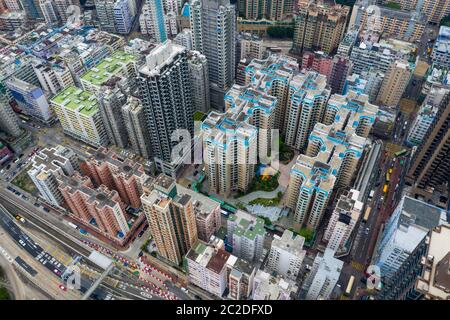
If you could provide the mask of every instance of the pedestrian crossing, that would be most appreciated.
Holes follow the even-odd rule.
[[[351,264],[352,267],[357,270],[361,272],[364,271],[365,268],[364,265],[356,261],[352,261]]]

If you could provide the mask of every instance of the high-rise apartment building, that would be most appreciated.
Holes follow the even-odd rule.
[[[434,66],[437,66],[446,68],[450,68],[450,27],[445,26],[441,26],[439,30],[438,36],[434,44],[431,56],[432,61]]]
[[[283,135],[285,132],[285,119],[287,112],[290,94],[290,82],[293,77],[299,70],[299,66],[296,59],[287,56],[274,54],[263,60],[253,59],[245,69],[245,84],[251,84],[252,87],[257,90],[262,90],[267,94],[276,98],[276,105],[274,123],[274,128],[279,129]]]
[[[135,5],[133,5],[132,1],[124,0],[95,0],[95,5],[100,28],[105,31],[114,33],[127,34],[131,31],[133,21],[136,14],[135,10]]]
[[[449,93],[449,89],[442,87],[433,86],[429,92],[418,113],[416,117],[411,126],[410,132],[407,137],[407,143],[411,146],[419,146],[426,139],[426,135],[430,127],[434,122],[437,114],[439,110],[439,107],[442,101]]]
[[[142,165],[128,159],[122,159],[112,150],[101,147],[96,150],[92,156],[82,163],[81,167],[85,174],[90,177],[95,186],[105,185],[109,190],[116,190],[124,203],[134,208],[138,208],[142,205],[140,198],[143,193],[143,184],[147,181],[148,177],[145,173]]]
[[[433,193],[435,189],[444,188],[444,191],[448,186],[448,182],[450,179],[450,155],[448,151],[450,144],[450,132],[449,128],[450,124],[450,98],[448,94],[440,103],[438,109],[437,113],[432,123],[428,129],[424,139],[413,155],[409,169],[406,176],[406,181],[413,184],[415,193],[422,193],[426,196]]]
[[[417,299],[419,295],[414,289],[415,281],[422,271],[422,266],[420,262],[426,251],[426,242],[428,233],[434,228],[440,225],[447,223],[447,214],[445,210],[433,206],[420,200],[412,198],[408,196],[404,196],[396,207],[389,220],[386,224],[379,242],[376,246],[372,260],[380,269],[382,286],[380,291],[377,296],[380,299],[396,300],[401,299]]]
[[[166,27],[166,17],[164,9],[164,0],[146,0],[142,8],[142,12],[139,18],[141,33],[146,34],[157,42],[161,43],[165,42],[170,34]]]
[[[309,285],[309,289],[306,296],[306,300],[328,300],[336,285],[343,267],[343,261],[334,258],[334,251],[327,248],[323,254],[318,254],[315,259],[308,279],[306,280]]]
[[[326,77],[317,73],[309,70],[307,73],[296,74],[290,82],[289,97],[288,104],[286,108],[285,129],[285,143],[290,146],[298,150],[303,150],[307,147],[308,137],[315,124],[321,121],[324,113],[327,101],[330,95],[330,91],[327,85],[327,81]]]
[[[210,110],[210,93],[209,84],[208,67],[208,63],[205,56],[196,51],[190,51],[188,54],[188,67],[191,79],[192,89],[192,93],[194,108],[196,110],[206,113]]]
[[[264,219],[257,217],[255,217],[244,211],[238,210],[235,214],[230,216],[227,221],[228,242],[233,248],[233,255],[248,261],[258,261],[262,258],[263,252],[263,245],[266,232],[264,228]]]
[[[208,62],[210,89],[211,106],[218,110],[223,110],[225,93],[230,89],[234,81],[235,75],[235,55],[236,11],[234,5],[231,5],[229,0],[192,0],[190,8],[191,29],[193,34],[193,49],[205,55]]]
[[[321,2],[300,1],[298,4],[298,10],[294,17],[295,24],[294,29],[293,50],[298,53],[308,50],[321,50],[328,54],[337,48],[345,33],[345,29],[350,11],[349,7],[336,4],[332,5]]]
[[[398,105],[403,94],[410,80],[413,70],[413,69],[407,61],[397,61],[392,64],[386,73],[385,77],[383,80],[377,99],[378,103],[389,106],[394,106]]]
[[[346,187],[350,186],[366,143],[366,139],[374,122],[378,111],[377,107],[369,103],[367,95],[360,95],[352,91],[346,96],[332,95],[324,111],[322,123],[317,122],[308,138],[308,144],[305,154],[300,154],[291,170],[290,180],[287,192],[287,199],[286,206],[294,211],[294,220],[296,227],[300,228],[304,225],[310,229],[315,230],[320,223],[331,194],[335,187]]]
[[[393,37],[412,42],[418,40],[422,37],[427,21],[426,15],[416,10],[406,11],[408,10],[398,10],[383,6],[377,6],[377,0],[358,0],[353,7],[352,13],[349,21],[348,30],[358,29],[361,31],[368,30],[372,30],[384,35],[386,37]],[[375,17],[373,5],[376,5],[379,13]]]
[[[27,17],[32,20],[43,21],[44,21],[44,16],[41,8],[39,4],[39,0],[20,0],[21,7],[22,7],[25,12]]]
[[[100,94],[99,99],[99,109],[102,116],[104,126],[110,142],[115,145],[121,148],[126,148],[128,145],[128,135],[122,111],[122,106],[126,105],[127,99],[126,93],[118,87],[104,87],[105,91]]]
[[[56,10],[54,2],[51,0],[40,0],[39,3],[40,8],[42,12],[46,23],[52,25],[52,24],[56,24],[59,22],[59,18]]]
[[[186,47],[188,50],[192,50],[192,30],[186,28],[179,32],[174,39],[174,42],[179,45]]]
[[[38,87],[16,78],[11,78],[7,81],[7,85],[13,98],[14,98],[21,112],[30,116],[41,122],[45,123],[49,123],[53,120],[54,116],[52,111],[49,106],[47,99],[42,89]]]
[[[70,177],[63,175],[58,176],[59,184],[59,188],[64,198],[65,204],[70,211],[73,218],[95,229],[111,239],[120,241],[125,238],[130,230],[127,221],[125,213],[125,206],[121,200],[119,194],[114,190],[109,190],[103,185],[96,189],[88,177],[76,173]]]
[[[227,262],[228,272],[228,287],[229,291],[228,298],[234,300],[245,300],[250,299],[253,289],[253,280],[256,273],[256,269],[253,264],[245,260],[238,258],[234,256],[230,256]]]
[[[107,86],[111,87],[121,79],[125,83],[126,83],[131,90],[136,87],[136,66],[137,58],[132,54],[125,53],[125,51],[117,50],[107,57],[103,58],[95,67],[90,68],[88,72],[84,73],[80,78],[83,89],[91,92],[99,96],[104,90],[103,86]]]
[[[51,104],[62,126],[65,133],[88,144],[95,146],[100,146],[108,144],[108,139],[106,131],[104,127],[101,115],[98,109],[97,100],[94,94],[83,90],[73,86],[69,86],[50,100]]]
[[[390,2],[399,4],[402,10],[422,12],[425,15],[427,22],[430,22],[434,24],[439,24],[443,17],[447,16],[450,12],[450,2],[447,0],[425,0],[421,1],[415,0],[382,0],[385,4]]]
[[[450,264],[450,226],[439,226],[432,230],[431,233],[426,240],[427,247],[426,252],[422,257],[421,262],[424,265],[422,273],[416,281],[416,290],[423,295],[423,298],[429,300],[450,300],[450,288],[448,279],[448,275]]]
[[[177,184],[177,189],[180,194],[187,194],[191,196],[195,215],[198,237],[201,241],[209,242],[215,233],[218,232],[221,226],[221,212],[220,203],[193,190],[182,186]]]
[[[294,9],[294,1],[290,0],[273,0],[269,1],[247,0],[239,0],[237,2],[239,15],[244,18],[248,20],[255,20],[266,19],[274,21],[280,21],[285,20],[291,16],[292,16]]]
[[[41,86],[44,90],[52,95],[56,95],[62,90],[67,87],[75,84],[70,72],[69,68],[62,63],[57,63],[61,61],[54,61],[49,59],[48,63],[44,62],[40,60],[33,64],[33,68],[39,80]]]
[[[174,264],[181,264],[184,256],[198,240],[195,215],[191,196],[187,194],[179,195],[173,178],[160,174],[154,182],[154,190],[145,190],[141,198],[144,211],[148,221],[151,233],[157,246],[159,255]]]
[[[266,271],[270,272],[274,272],[285,277],[295,280],[298,275],[304,258],[307,252],[303,248],[305,238],[299,235],[296,236],[292,231],[286,230],[283,233],[282,237],[275,235],[272,241],[270,251],[267,260]]]
[[[351,74],[353,65],[352,61],[346,56],[339,55],[335,55],[333,59],[332,67],[329,78],[327,76],[328,84],[331,89],[331,94],[337,93],[342,95],[344,88],[347,77]]]
[[[14,112],[9,102],[9,96],[5,86],[4,88],[0,82],[0,130],[13,137],[19,137],[23,132],[19,125],[18,116]]]
[[[339,198],[328,223],[328,225],[324,235],[324,240],[328,241],[327,247],[337,253],[344,252],[349,249],[348,243],[347,242],[361,214],[363,206],[363,203],[358,200],[359,195],[359,191],[352,189],[348,192],[344,191]]]
[[[122,106],[122,113],[123,121],[126,127],[128,139],[132,150],[137,154],[141,156],[146,159],[150,159],[152,156],[150,140],[150,136],[147,129],[145,118],[144,108],[142,105],[141,101],[133,97],[128,97],[126,104]]]
[[[64,199],[58,187],[59,185],[57,178],[61,175],[72,176],[76,170],[79,170],[79,165],[77,155],[70,149],[59,145],[53,148],[46,148],[39,151],[32,159],[31,169],[28,172],[28,174],[40,193],[40,196],[48,202],[56,206],[62,206]]]
[[[201,130],[203,137],[203,152],[209,183],[210,190],[220,194],[227,195],[235,191],[246,191],[254,175],[257,155],[268,157],[271,150],[271,131],[274,127],[276,98],[266,94],[262,90],[258,91],[251,88],[245,88],[234,86],[226,95],[226,104],[227,112],[222,114],[212,111],[202,123]]]
[[[238,40],[240,44],[239,60],[246,58],[251,60],[254,59],[263,59],[265,50],[262,39],[253,35],[248,33],[243,33],[245,34],[240,34]]]
[[[172,159],[172,149],[178,143],[171,140],[173,132],[178,129],[183,129],[188,130],[192,137],[194,128],[193,117],[193,104],[192,89],[187,52],[187,48],[174,44],[169,40],[155,47],[146,58],[146,62],[139,70],[139,75],[138,79],[139,87],[139,92],[143,106],[152,148],[152,152],[155,159],[157,169],[162,172],[169,172],[169,176],[173,174],[172,164],[180,159]]]

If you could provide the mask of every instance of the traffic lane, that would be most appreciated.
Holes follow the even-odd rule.
[[[20,198],[15,199],[12,197],[5,196],[5,191],[0,189],[0,199],[4,200],[3,204],[6,209],[14,215],[19,214],[50,234],[54,237],[66,247],[68,243],[71,247],[69,251],[75,251],[81,255],[87,257],[90,255],[90,251],[82,246],[73,241],[63,234],[56,231],[45,223],[44,223],[28,212],[34,212],[31,210],[36,210],[36,207],[32,206],[29,202],[22,201],[24,200]],[[21,203],[17,202],[18,199]]]

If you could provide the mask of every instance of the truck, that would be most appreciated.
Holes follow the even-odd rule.
[[[78,226],[71,222],[66,223],[71,227],[75,229],[79,228],[78,227]]]
[[[370,201],[373,197],[375,192],[374,190],[371,190],[369,194],[368,200],[369,199]]]

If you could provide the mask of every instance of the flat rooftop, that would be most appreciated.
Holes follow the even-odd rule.
[[[69,86],[58,94],[58,95],[51,99],[51,102],[60,106],[66,109],[81,113],[83,115],[87,116],[91,116],[98,111],[97,99],[94,94],[74,86]]]
[[[137,61],[134,55],[127,53],[123,51],[116,51],[110,56],[105,58],[96,66],[92,68],[81,77],[81,79],[91,83],[96,86],[100,86],[107,81],[118,74],[128,63]]]

